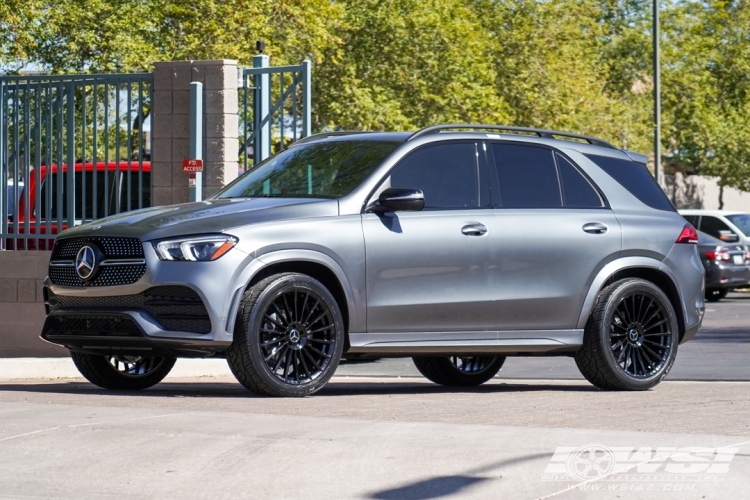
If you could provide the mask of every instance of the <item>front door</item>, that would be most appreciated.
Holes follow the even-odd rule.
[[[493,213],[489,198],[488,174],[485,163],[478,161],[478,144],[474,141],[454,141],[421,147],[408,155],[392,170],[383,187],[394,186],[422,189],[425,197],[425,209],[418,212],[398,212],[379,215],[365,213],[362,218],[366,250],[367,284],[367,326],[370,333],[433,332],[487,329],[489,316],[488,298],[490,244],[486,223]]]

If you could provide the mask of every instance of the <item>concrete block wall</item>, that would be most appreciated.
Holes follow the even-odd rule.
[[[1,251],[0,256],[0,357],[49,357],[68,356],[67,350],[42,341],[39,337],[45,318],[42,291],[43,281],[47,274],[50,252],[42,251]]]
[[[233,60],[212,60],[208,61],[176,61],[155,63],[154,79],[153,145],[152,158],[153,205],[165,205],[188,202],[188,175],[182,172],[182,161],[189,158],[189,100],[191,82],[202,82],[204,91],[204,132],[203,155],[204,159],[203,192],[204,198],[212,195],[238,176],[238,123],[237,62]]]
[[[680,173],[664,176],[663,188],[678,209],[695,209],[718,210],[719,206],[720,190],[717,177],[712,177],[693,175],[686,176]],[[732,210],[750,213],[750,193],[727,187],[723,192],[724,210]]]

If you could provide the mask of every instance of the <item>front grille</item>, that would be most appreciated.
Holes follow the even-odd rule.
[[[100,249],[106,259],[129,259],[145,258],[141,241],[135,238],[91,237],[56,240],[52,254],[51,261],[69,261],[72,265],[79,249],[86,244],[95,245]],[[98,275],[92,281],[83,281],[76,272],[74,265],[68,266],[49,266],[49,279],[58,286],[83,287],[113,286],[131,284],[137,282],[146,272],[146,264],[127,264],[122,265],[102,267]]]
[[[109,311],[124,310],[140,310],[145,312],[159,323],[165,331],[181,331],[195,333],[207,333],[211,331],[211,325],[207,310],[199,295],[192,289],[182,286],[160,286],[150,288],[138,295],[86,297],[56,295],[50,289],[46,290],[46,303],[49,313],[60,311],[93,310],[105,310]]]
[[[140,337],[142,334],[136,323],[127,317],[119,316],[112,316],[88,315],[84,316],[74,315],[67,315],[63,316],[54,316],[49,318],[45,325],[45,331],[52,332],[57,335],[82,335],[115,336]]]
[[[52,254],[52,260],[74,259],[82,246],[87,243],[94,243],[99,246],[107,258],[144,258],[142,242],[138,238],[93,237],[83,237],[58,240],[55,243]]]

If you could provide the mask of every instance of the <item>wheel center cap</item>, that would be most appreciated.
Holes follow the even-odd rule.
[[[298,343],[301,337],[300,333],[295,329],[292,329],[289,333],[289,340],[294,343]]]
[[[639,335],[638,330],[635,328],[630,328],[627,333],[628,337],[628,339],[632,342],[637,342]]]

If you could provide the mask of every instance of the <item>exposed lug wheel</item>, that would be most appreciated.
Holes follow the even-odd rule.
[[[506,357],[476,356],[462,356],[434,357],[423,356],[412,358],[417,368],[426,378],[435,383],[447,386],[475,386],[480,385],[490,380],[498,373],[505,361]]]
[[[583,346],[574,357],[583,376],[597,387],[609,390],[645,390],[654,387],[669,373],[675,359],[679,341],[679,327],[674,309],[664,292],[654,284],[640,279],[625,279],[612,284],[601,291],[584,333]]]
[[[114,390],[139,390],[148,388],[160,382],[171,370],[176,362],[176,358],[166,357],[155,357],[112,355],[98,355],[71,351],[71,356],[79,372],[92,383],[102,388]]]
[[[343,318],[335,299],[323,285],[311,277],[295,273],[286,273],[269,277],[261,281],[245,292],[235,329],[233,344],[226,354],[229,366],[241,384],[257,394],[269,396],[305,396],[315,393],[325,385],[334,373],[341,359],[344,341]]]
[[[728,289],[724,288],[725,289],[719,288],[708,288],[705,293],[705,297],[708,302],[717,302],[726,297],[727,293],[728,293]]]

